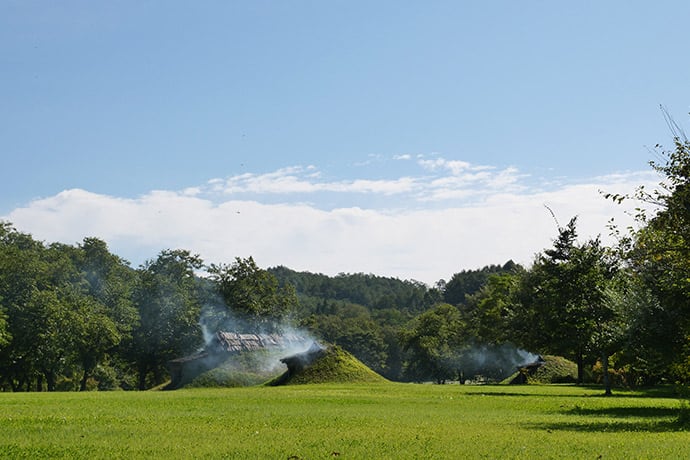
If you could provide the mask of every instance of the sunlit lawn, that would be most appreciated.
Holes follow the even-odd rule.
[[[167,392],[35,393],[0,393],[0,457],[9,458],[253,458],[257,459],[404,458],[690,458],[690,432],[676,421],[680,402],[648,393],[622,393],[610,398],[600,397],[601,391],[570,386],[483,386],[388,384],[367,385],[355,384],[184,390]]]

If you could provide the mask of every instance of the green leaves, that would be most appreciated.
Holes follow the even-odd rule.
[[[210,265],[209,271],[212,280],[217,284],[219,291],[225,303],[232,312],[249,321],[249,326],[259,329],[266,329],[271,330],[279,328],[281,322],[297,304],[297,298],[293,287],[289,285],[280,287],[275,276],[269,272],[258,267],[252,257],[242,259],[238,257],[233,264]]]
[[[437,381],[442,382],[453,377],[457,371],[457,364],[461,349],[464,344],[461,335],[463,324],[459,310],[454,305],[440,304],[415,318],[407,329],[401,333],[401,340],[404,350],[412,355],[406,370],[408,378],[419,380],[423,380],[431,377]]]

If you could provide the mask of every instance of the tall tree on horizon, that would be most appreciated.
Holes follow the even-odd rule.
[[[533,266],[520,277],[511,313],[511,327],[520,345],[533,351],[554,353],[572,357],[578,365],[578,383],[584,383],[584,356],[591,348],[596,331],[612,317],[613,313],[607,301],[606,287],[615,270],[615,263],[609,258],[598,237],[583,244],[577,244],[576,216],[564,227],[559,227],[559,235],[554,241],[553,247],[545,250],[536,256]]]

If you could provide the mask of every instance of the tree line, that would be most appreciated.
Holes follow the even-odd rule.
[[[579,383],[598,375],[610,391],[612,381],[629,385],[690,381],[690,142],[674,124],[673,148],[656,147],[658,160],[650,163],[662,180],[654,190],[639,189],[631,197],[607,192],[602,197],[622,204],[634,199],[647,205],[637,208],[635,229],[609,228],[618,241],[613,247],[604,246],[599,238],[579,240],[576,216],[563,225],[556,221],[553,244],[535,255],[528,268],[511,262],[460,272],[433,285],[366,274],[342,274],[333,277],[279,267],[260,269],[251,257],[226,264],[206,265],[200,257],[185,250],[164,250],[137,268],[110,251],[103,240],[88,237],[78,244],[45,243],[15,229],[10,222],[0,223],[0,390],[9,391],[147,389],[167,381],[166,362],[201,349],[205,342],[204,333],[226,330],[267,332],[292,327],[303,328],[319,339],[341,345],[373,369],[392,380],[441,381],[479,374],[493,378],[505,373],[518,349],[565,356],[577,362]],[[478,352],[492,357],[489,361],[477,359]]]
[[[87,238],[76,246],[57,243],[46,245],[6,223],[0,223],[0,389],[7,391],[146,389],[167,381],[167,361],[198,350],[204,343],[201,320],[202,311],[208,326],[228,317],[230,304],[239,328],[271,328],[296,302],[293,290],[278,287],[275,278],[257,267],[252,259],[237,259],[233,264],[205,266],[200,258],[185,250],[165,250],[135,270],[126,261],[109,251],[105,242],[96,238]]]

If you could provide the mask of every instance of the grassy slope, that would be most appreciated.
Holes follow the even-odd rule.
[[[545,355],[543,358],[545,362],[535,373],[527,375],[527,384],[571,383],[577,382],[577,365],[573,362],[565,358],[559,356]],[[518,375],[519,371],[500,382],[505,384],[509,383]]]
[[[373,371],[347,351],[338,346],[334,345],[328,347],[324,356],[315,361],[311,366],[296,375],[292,376],[281,384],[291,385],[296,384],[333,383],[373,383],[386,381],[383,377]],[[267,385],[272,385],[283,377],[279,377]]]
[[[626,393],[610,398],[599,397],[601,391],[570,386],[502,386],[418,385],[385,383],[366,385],[310,385],[224,389],[198,389],[169,392],[49,393],[0,394],[0,458],[213,458],[328,459],[338,453],[340,458],[626,458],[689,458],[688,432],[674,422],[679,404],[677,400],[644,393]]]

